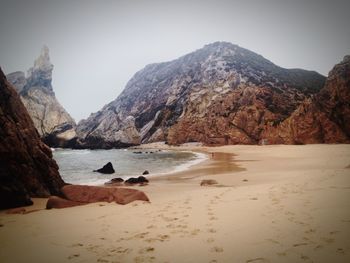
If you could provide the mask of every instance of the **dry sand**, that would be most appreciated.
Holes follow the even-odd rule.
[[[152,178],[150,185],[136,188],[143,190],[151,198],[151,203],[137,201],[125,206],[109,203],[98,203],[74,208],[47,210],[21,215],[0,214],[0,262],[183,262],[350,262],[350,145],[308,145],[304,146],[231,146],[207,148],[203,147],[182,147],[208,153],[210,159],[186,171],[165,177]],[[201,187],[199,182],[203,179],[215,179],[220,183],[216,186]],[[45,200],[36,199],[36,208],[43,206]],[[166,147],[161,145],[152,145],[152,147]]]

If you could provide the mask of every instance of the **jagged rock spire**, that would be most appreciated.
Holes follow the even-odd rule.
[[[33,67],[28,70],[28,86],[35,87],[40,87],[45,88],[50,91],[52,91],[52,74],[53,66],[51,62],[50,61],[49,52],[49,48],[45,45],[44,45],[41,50],[39,57],[35,60],[34,65]]]

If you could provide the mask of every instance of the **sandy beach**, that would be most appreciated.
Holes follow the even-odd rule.
[[[234,146],[212,147],[187,146],[170,148],[178,150],[191,150],[208,153],[208,160],[194,166],[186,171],[166,176],[151,178],[149,186],[134,187],[143,191],[150,197],[151,203],[137,201],[124,206],[113,203],[96,203],[78,207],[62,209],[42,210],[26,214],[6,214],[3,210],[0,214],[0,262],[7,262],[191,262],[350,262],[350,145],[308,145],[298,146],[277,145],[273,146]],[[219,184],[212,186],[199,186],[202,179],[215,179]],[[27,210],[44,208],[46,199],[35,199],[35,205]],[[168,146],[156,144],[142,147],[163,148]]]

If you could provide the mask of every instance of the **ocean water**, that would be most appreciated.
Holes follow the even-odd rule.
[[[65,182],[75,184],[99,185],[104,183],[115,177],[120,177],[124,179],[140,176],[146,169],[151,173],[145,177],[157,175],[167,174],[187,169],[189,167],[204,160],[207,157],[203,154],[190,152],[160,151],[153,151],[153,154],[149,151],[143,150],[141,154],[135,154],[138,150],[115,149],[107,150],[88,150],[54,149],[53,156],[59,167],[59,171]],[[108,162],[112,162],[115,172],[114,174],[103,174],[92,171],[99,169]]]

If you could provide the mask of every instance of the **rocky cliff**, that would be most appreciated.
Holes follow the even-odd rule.
[[[98,112],[93,114],[87,119],[80,122],[77,127],[80,147],[99,148],[118,147],[156,141],[167,141],[172,144],[177,144],[192,141],[199,141],[208,144],[259,144],[263,138],[264,130],[267,126],[275,126],[287,119],[303,102],[321,89],[325,81],[325,77],[315,72],[298,69],[285,69],[277,66],[260,55],[230,43],[222,42],[216,42],[173,61],[149,65],[134,75],[118,98],[105,106]]]
[[[28,70],[27,78],[23,72],[15,72],[7,75],[8,81],[14,85],[30,115],[42,139],[49,145],[55,147],[59,147],[70,146],[74,141],[75,135],[75,122],[73,119],[65,110],[56,99],[52,86],[52,76],[53,66],[50,61],[48,48],[44,46],[39,57],[35,61],[33,67]]]
[[[350,56],[345,56],[342,62],[336,65],[330,72],[324,87],[319,93],[306,100],[283,122],[276,126],[269,126],[264,129],[263,136],[268,143],[291,144],[324,143],[350,143]]]
[[[47,197],[51,194],[59,194],[60,190],[64,183],[58,172],[58,167],[56,163],[52,158],[51,150],[41,141],[38,133],[32,121],[18,94],[7,80],[0,68],[0,167],[0,209],[28,205],[32,204],[30,197]]]

